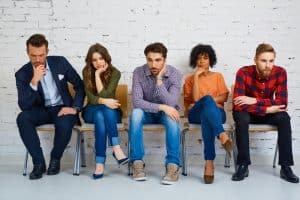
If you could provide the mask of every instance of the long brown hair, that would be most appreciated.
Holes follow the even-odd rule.
[[[104,88],[106,88],[110,80],[112,74],[113,68],[111,64],[111,57],[108,51],[105,47],[98,43],[97,43],[93,45],[92,45],[89,49],[85,60],[86,64],[83,70],[83,76],[85,80],[85,86],[87,89],[95,94],[97,93],[96,88],[95,77],[95,73],[96,69],[94,67],[92,63],[92,59],[93,55],[95,52],[99,53],[106,62],[108,65],[108,67],[105,72],[101,73],[100,78],[103,84]]]

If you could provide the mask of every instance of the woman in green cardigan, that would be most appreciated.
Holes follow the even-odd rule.
[[[112,146],[113,152],[113,156],[119,164],[123,165],[128,163],[129,159],[123,152],[119,144],[119,139],[118,134],[117,123],[121,121],[121,113],[119,108],[120,104],[115,98],[116,89],[121,75],[119,70],[112,66],[111,61],[111,57],[105,47],[97,43],[90,47],[85,60],[86,64],[83,70],[83,78],[85,86],[85,91],[87,96],[88,102],[87,106],[83,109],[83,119],[88,123],[95,123],[95,134],[96,164],[95,171],[93,174],[93,179],[98,179],[103,177],[105,160],[106,160],[106,140],[108,135],[109,142]]]

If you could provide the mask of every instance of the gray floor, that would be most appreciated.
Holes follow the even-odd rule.
[[[234,168],[223,168],[223,155],[218,155],[215,168],[215,182],[211,185],[206,185],[202,183],[203,167],[203,161],[200,155],[196,156],[189,156],[188,169],[188,177],[181,176],[179,181],[176,185],[170,186],[165,186],[160,184],[160,179],[164,172],[162,163],[163,157],[158,155],[145,158],[148,180],[145,182],[135,182],[126,175],[126,167],[118,168],[117,164],[109,156],[106,165],[105,177],[100,180],[92,180],[91,175],[94,164],[90,154],[87,168],[82,168],[80,176],[72,176],[72,158],[64,158],[61,173],[55,176],[44,176],[41,180],[31,181],[27,177],[22,176],[22,171],[23,157],[11,156],[0,157],[0,200],[17,199],[40,199],[47,200],[66,199],[70,200],[83,199],[101,199],[105,200],[112,199],[169,199],[173,200],[178,199],[194,200],[205,199],[224,199],[232,200],[237,199],[241,200],[254,199],[291,200],[296,199],[300,199],[300,184],[293,184],[285,182],[279,178],[279,167],[273,169],[271,165],[272,161],[272,155],[263,157],[258,155],[252,156],[256,158],[250,168],[250,176],[245,180],[241,182],[234,182],[230,180]],[[296,174],[300,176],[300,165],[293,167]],[[28,171],[31,171],[31,164]],[[296,159],[296,163],[300,161]]]

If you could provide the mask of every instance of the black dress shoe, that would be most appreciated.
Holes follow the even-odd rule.
[[[241,165],[237,168],[239,169],[233,174],[232,179],[234,181],[240,181],[244,179],[246,177],[248,177],[249,173],[248,166],[246,165]]]
[[[39,165],[35,165],[34,164],[33,169],[29,176],[29,179],[33,180],[42,178],[43,173],[47,172],[46,171],[46,165],[44,164],[37,164]]]
[[[294,183],[299,183],[299,179],[293,172],[290,166],[281,166],[280,175],[281,178],[289,182]]]
[[[55,159],[51,159],[49,165],[48,172],[47,170],[47,175],[55,175],[59,173],[60,171],[60,160]]]

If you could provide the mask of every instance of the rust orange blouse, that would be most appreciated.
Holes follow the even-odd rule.
[[[211,72],[205,76],[201,76],[198,80],[199,89],[200,97],[199,99],[208,94],[209,94],[214,98],[223,94],[228,93],[229,93],[229,91],[226,85],[222,74],[218,72]],[[189,76],[185,79],[184,88],[184,98],[185,114],[187,114],[187,112],[190,106],[195,103],[194,99],[193,98],[193,90],[194,78],[194,74]],[[222,108],[224,107],[224,103],[218,103],[217,106]]]

